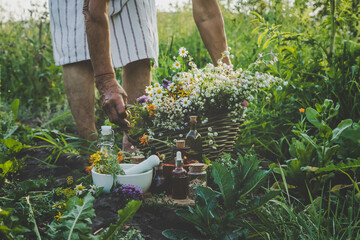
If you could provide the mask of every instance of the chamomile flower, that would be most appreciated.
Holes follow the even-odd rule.
[[[153,88],[151,87],[153,86],[147,86],[145,92],[146,90],[147,95],[148,94],[152,93]]]
[[[76,195],[80,195],[86,190],[84,186],[83,187],[82,183],[78,185],[77,184],[75,188],[76,192]]]
[[[97,187],[94,185],[90,185],[90,187],[89,192],[93,194],[95,194]]]
[[[178,69],[182,66],[181,65],[179,61],[175,61],[173,64],[173,67],[177,69]]]
[[[154,91],[157,96],[162,95],[164,92],[165,91],[161,88],[154,88]]]
[[[179,50],[179,55],[182,57],[186,57],[188,53],[189,52],[185,49],[187,48],[181,47]]]
[[[186,97],[182,99],[182,103],[184,107],[188,107],[191,103],[191,101]]]

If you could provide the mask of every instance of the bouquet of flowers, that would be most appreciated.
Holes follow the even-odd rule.
[[[90,156],[89,163],[93,165],[88,167],[87,167],[86,171],[90,174],[93,168],[97,173],[103,174],[107,174],[115,176],[120,174],[123,175],[124,173],[123,169],[120,167],[119,163],[121,163],[123,159],[122,152],[118,152],[116,156],[107,152],[106,150],[102,151],[98,151],[92,155]]]
[[[189,115],[196,115],[201,119],[203,123],[207,121],[208,116],[215,114],[228,114],[235,123],[243,120],[248,103],[252,101],[257,91],[274,85],[282,85],[282,80],[267,73],[262,73],[239,69],[234,69],[232,65],[228,65],[219,60],[217,66],[209,63],[203,68],[199,69],[188,54],[185,48],[180,48],[178,57],[174,59],[172,66],[174,74],[167,79],[164,79],[160,82],[156,82],[146,88],[146,95],[140,97],[135,111],[137,115],[132,120],[135,128],[139,126],[146,130],[148,135],[154,137],[153,129],[176,130],[183,130],[187,125]],[[230,51],[225,51],[223,55],[230,55]],[[254,63],[259,64],[260,60]]]

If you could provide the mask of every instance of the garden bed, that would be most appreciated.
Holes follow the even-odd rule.
[[[22,181],[40,179],[46,179],[50,180],[48,186],[40,190],[47,190],[51,191],[53,188],[66,187],[68,177],[72,176],[74,182],[81,178],[87,177],[85,170],[85,166],[87,159],[78,155],[70,154],[61,154],[56,164],[53,165],[41,163],[40,159],[45,159],[50,153],[49,149],[41,148],[36,149],[28,149],[21,152],[18,156],[19,158],[23,157],[26,167],[20,171],[16,181]],[[148,239],[166,239],[162,234],[163,230],[171,228],[191,230],[192,226],[183,220],[175,214],[175,205],[170,199],[161,197],[156,198],[147,193],[146,199],[139,210],[127,224],[124,229],[135,228],[140,231],[143,238]],[[92,219],[92,233],[101,233],[102,230],[107,228],[111,223],[115,223],[118,218],[118,210],[125,207],[126,203],[121,199],[113,194],[101,194],[94,200],[94,206],[96,217]],[[38,223],[41,235],[48,229],[47,225],[54,219],[48,219],[48,221]],[[34,208],[35,212],[38,209]]]

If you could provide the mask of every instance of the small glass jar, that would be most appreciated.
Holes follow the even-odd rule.
[[[201,186],[206,187],[207,185],[207,178],[206,165],[201,163],[194,163],[189,165],[188,179],[189,183],[189,198],[194,199],[195,199],[196,195],[196,188],[197,186]]]

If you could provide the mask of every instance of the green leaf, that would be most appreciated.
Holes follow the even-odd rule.
[[[257,43],[259,46],[262,40],[268,32],[267,28],[262,34],[261,33],[259,37],[258,38]]]
[[[128,203],[124,209],[120,209],[118,212],[118,219],[116,223],[117,224],[111,224],[106,232],[102,234],[100,238],[103,240],[108,240],[113,239],[113,238],[118,231],[121,230],[128,220],[130,220],[140,207],[142,203],[142,201],[137,201],[133,200]]]
[[[304,133],[299,133],[301,137],[309,143],[315,148],[316,148],[318,147],[316,143],[312,138],[311,140],[311,137]]]
[[[2,171],[0,174],[0,178],[1,177],[0,179],[1,181],[1,178],[3,178],[8,174],[6,173],[12,172],[14,168],[14,164],[13,161],[9,160],[8,161],[4,162],[6,163],[0,164],[0,169],[1,167]]]
[[[261,15],[256,12],[252,11],[249,13],[251,14],[257,17],[257,18],[262,19]]]
[[[331,141],[334,141],[335,140],[340,136],[343,131],[350,127],[353,123],[353,121],[351,119],[347,119],[342,121],[341,122],[333,131],[333,135],[331,139]]]
[[[251,34],[253,34],[260,29],[260,27],[256,27],[256,28],[252,30]]]
[[[12,102],[11,106],[11,110],[13,114],[15,119],[17,119],[18,115],[18,113],[20,101],[19,99],[16,99]]]
[[[19,186],[26,192],[30,191],[28,190],[33,190],[38,189],[42,187],[46,187],[48,179],[41,179],[39,180],[28,180],[18,183]]]
[[[311,123],[316,127],[319,128],[321,124],[321,117],[318,111],[317,111],[312,108],[307,108],[305,113],[306,115],[307,120]]]
[[[234,189],[234,182],[232,177],[225,167],[220,164],[214,161],[213,166],[213,173],[214,181],[219,187],[223,197],[225,206],[228,208],[230,208],[235,205],[235,197],[236,195]]]
[[[322,138],[327,138],[331,137],[333,131],[332,130],[327,124],[321,124],[319,130],[319,136]]]
[[[38,240],[41,240],[41,238],[37,225],[34,214],[32,208],[30,201],[30,196],[27,196],[26,198],[29,208],[30,213],[29,214],[30,221],[33,223],[33,229],[36,235]]]
[[[271,38],[267,40],[264,44],[262,48],[263,50],[266,49],[273,40],[272,38]]]
[[[4,143],[8,149],[15,153],[20,152],[22,149],[27,148],[29,147],[27,146],[22,144],[22,143],[10,138],[11,139],[0,139],[0,141]]]
[[[166,237],[167,239],[174,240],[181,240],[192,239],[196,240],[200,238],[197,238],[193,235],[187,231],[183,230],[175,229],[167,229],[162,232],[162,235]]]
[[[265,181],[268,175],[271,171],[272,170],[266,170],[268,171],[263,170],[259,170],[247,178],[245,183],[242,189],[237,189],[239,196],[237,197],[243,197],[259,187],[262,182]]]
[[[340,145],[335,145],[329,148],[325,148],[325,151],[324,156],[322,160],[322,165],[325,166],[329,164],[332,158],[336,153],[337,151],[340,147]]]
[[[83,198],[82,205],[75,205],[75,207],[67,214],[62,217],[62,220],[65,221],[65,224],[68,228],[68,235],[66,239],[71,240],[79,237],[79,232],[83,232],[90,231],[90,227],[83,223],[84,220],[89,219],[96,216],[95,213],[93,206],[94,197],[89,193]]]
[[[240,216],[242,216],[250,213],[255,211],[255,210],[259,208],[265,204],[278,195],[281,191],[271,191],[269,192],[268,192],[264,195],[257,197],[251,199],[250,203],[248,203],[247,207],[245,210],[243,209],[238,210],[237,214]]]
[[[91,218],[96,217],[95,212],[93,206],[94,197],[89,193],[81,200],[76,196],[67,202],[67,205],[70,205],[72,207],[67,208],[67,210],[58,222],[54,220],[49,226],[48,230],[45,232],[53,239],[66,239],[70,240],[77,239],[86,239],[95,238],[91,234],[91,228],[90,226],[91,222]]]

